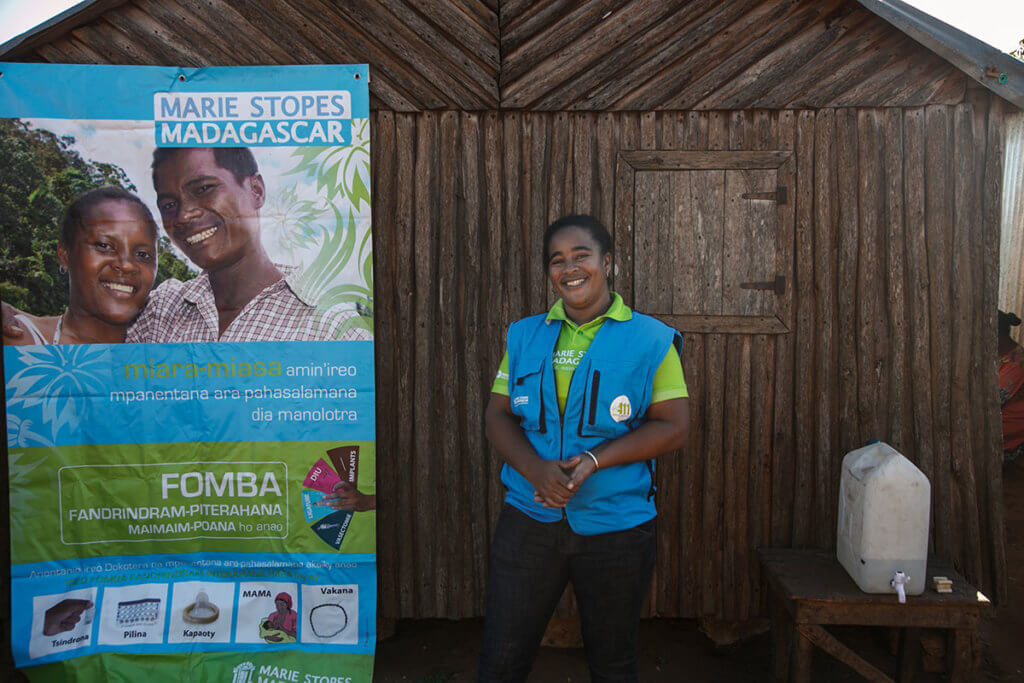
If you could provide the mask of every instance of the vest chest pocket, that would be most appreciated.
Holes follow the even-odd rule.
[[[510,377],[509,394],[512,412],[520,417],[522,428],[527,431],[546,431],[543,392],[543,371],[547,358],[525,358],[517,364],[515,377]]]
[[[632,430],[646,411],[648,393],[645,369],[640,364],[616,362],[612,363],[595,363],[591,366],[585,393],[583,410],[580,416],[579,435],[584,436],[615,438]]]

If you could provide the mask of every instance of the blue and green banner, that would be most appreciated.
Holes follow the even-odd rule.
[[[0,287],[5,327],[3,361],[11,515],[11,645],[16,663],[33,681],[98,680],[345,683],[371,681],[376,634],[375,413],[369,108],[366,65],[206,68],[96,66],[0,63]]]

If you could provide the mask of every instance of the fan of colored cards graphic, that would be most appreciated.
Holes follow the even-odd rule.
[[[312,523],[311,528],[318,536],[335,549],[340,549],[354,512],[336,510],[328,505],[323,499],[325,495],[341,489],[340,483],[356,488],[358,472],[359,446],[343,446],[327,450],[330,463],[322,458],[317,461],[305,478],[304,485],[309,489],[302,492],[303,508],[307,521]]]

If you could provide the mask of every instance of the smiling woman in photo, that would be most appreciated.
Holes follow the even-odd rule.
[[[150,212],[137,196],[119,187],[110,186],[94,189],[79,196],[68,208],[63,221],[57,251],[61,272],[68,276],[69,302],[67,309],[59,316],[34,316],[21,312],[15,317],[28,332],[17,337],[4,337],[4,343],[8,345],[114,343],[123,342],[129,326],[145,305],[156,276],[157,262],[157,227]]]

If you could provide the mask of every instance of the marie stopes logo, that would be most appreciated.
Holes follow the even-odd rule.
[[[244,661],[233,668],[231,683],[352,683],[352,677],[347,675],[329,674],[324,675],[307,673],[298,669],[268,665],[261,665],[257,668],[252,661]]]
[[[250,661],[244,661],[233,668],[233,677],[231,683],[251,683],[255,665]]]

